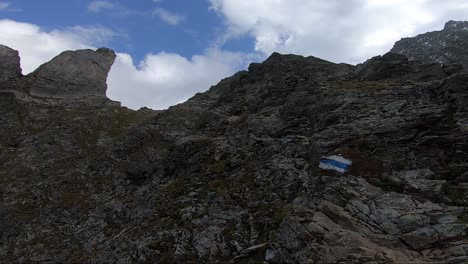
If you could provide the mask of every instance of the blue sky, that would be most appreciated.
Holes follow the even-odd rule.
[[[108,77],[108,97],[134,109],[145,106],[155,109],[163,109],[186,100],[196,93],[205,91],[212,85],[242,69],[246,69],[249,63],[263,60],[273,52],[300,54],[306,56],[311,55],[335,62],[360,63],[373,56],[383,54],[390,50],[395,41],[429,31],[441,29],[448,20],[468,20],[468,1],[464,0],[250,0],[49,0],[0,0],[0,44],[9,46],[20,51],[23,73],[27,74],[63,51],[106,46],[117,51],[117,58]]]
[[[36,1],[32,0],[15,0],[10,7],[14,9],[22,9],[11,12],[5,12],[1,15],[5,18],[39,25],[45,30],[62,29],[79,25],[95,26],[99,25],[110,29],[118,35],[108,43],[114,49],[131,54],[137,60],[141,60],[149,52],[155,53],[159,51],[174,52],[186,57],[203,52],[207,46],[213,45],[223,28],[223,19],[215,12],[209,9],[210,3],[206,1],[194,0],[196,1],[178,0],[155,1],[149,0],[123,1],[54,0]],[[226,45],[228,49],[248,51],[254,48],[244,37],[243,41],[235,41]],[[181,19],[176,25],[170,24],[158,17],[154,10],[163,10]],[[101,4],[94,5],[96,9],[92,9],[92,2]]]

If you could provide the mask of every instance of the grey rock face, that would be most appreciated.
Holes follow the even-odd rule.
[[[417,60],[426,63],[431,63],[436,62],[442,64],[452,64],[457,63],[462,64],[465,69],[468,69],[468,21],[448,21],[443,30],[422,34],[412,38],[405,38],[397,42],[392,49],[391,52],[403,54],[407,56],[411,60]]]
[[[105,97],[107,88],[106,78],[117,55],[111,50],[102,48],[96,51],[88,50],[68,51],[64,52],[53,59],[49,62],[42,65],[35,71],[27,76],[33,79],[33,84],[30,89],[31,96],[67,99],[74,99],[88,96]]]
[[[16,78],[20,77],[22,74],[21,75],[20,59],[18,51],[12,49],[6,46],[2,45],[0,45],[0,82],[5,81],[9,79]]]

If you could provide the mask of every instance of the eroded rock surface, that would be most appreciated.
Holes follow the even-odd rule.
[[[317,58],[275,54],[262,63],[256,63],[186,102],[163,111],[140,110],[135,112],[115,105],[55,105],[23,100],[11,92],[0,92],[0,186],[3,199],[0,208],[0,260],[6,263],[56,262],[63,263],[424,263],[468,263],[468,160],[468,114],[464,108],[466,76],[456,73],[448,74],[444,65],[412,61],[401,55],[390,53],[370,60],[358,66],[331,63]],[[321,158],[337,156],[350,161],[344,173],[318,168]]]

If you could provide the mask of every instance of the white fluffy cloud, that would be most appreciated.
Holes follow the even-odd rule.
[[[98,13],[102,11],[103,10],[107,10],[116,8],[118,6],[114,3],[109,1],[103,0],[95,0],[97,1],[93,1],[88,4],[88,11],[95,13]]]
[[[267,55],[274,51],[316,56],[333,61],[355,63],[360,62],[371,56],[387,52],[392,46],[394,42],[405,36],[410,36],[439,28],[447,21],[451,19],[465,20],[468,9],[468,3],[464,0],[353,0],[251,0],[247,1],[229,0],[210,0],[213,9],[224,17],[228,26],[227,36],[233,38],[243,35],[248,34],[255,39],[255,50]]]
[[[244,62],[248,60],[246,55],[227,52],[215,49],[208,49],[204,54],[196,55],[189,59],[173,53],[148,54],[136,67],[130,54],[119,53],[107,80],[109,87],[107,93],[110,98],[121,102],[126,106],[136,109],[145,106],[155,109],[163,109],[186,100],[198,92],[206,91],[211,85],[216,84],[221,78],[229,76],[242,67]],[[45,31],[38,26],[33,24],[16,22],[11,20],[0,20],[0,43],[20,51],[23,73],[25,74],[35,70],[39,65],[48,61],[63,51],[90,48],[105,45],[107,41],[116,35],[111,30],[101,27],[74,27],[62,30]]]
[[[9,8],[11,4],[8,2],[0,2],[0,10],[4,10],[8,8],[8,6]]]
[[[22,23],[4,19],[0,21],[0,43],[7,46],[11,47],[20,51],[21,61],[21,66],[24,73],[28,73],[34,70],[41,64],[48,61],[60,53],[66,50],[72,50],[88,48],[94,45],[103,44],[116,35],[112,31],[103,27],[80,27],[80,26],[68,28],[64,30],[53,30],[48,32],[44,31],[37,25],[26,23]]]
[[[119,54],[115,64],[110,74],[108,84],[113,88],[108,90],[108,97],[124,101],[126,105],[132,108],[137,108],[142,106],[146,106],[156,109],[163,109],[175,104],[180,103],[192,97],[195,93],[205,91],[212,85],[216,84],[219,80],[232,74],[237,70],[244,66],[245,61],[248,61],[248,55],[237,53],[215,50],[207,50],[203,55],[196,55],[188,59],[176,54],[163,52],[156,54],[150,54],[136,67],[128,54]]]
[[[183,21],[185,20],[184,16],[174,13],[171,12],[163,8],[157,8],[153,10],[152,15],[157,17],[164,22],[168,24],[173,26],[177,25]]]

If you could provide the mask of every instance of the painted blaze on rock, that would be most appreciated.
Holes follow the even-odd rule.
[[[342,156],[333,155],[331,156],[322,158],[319,164],[319,168],[326,170],[333,170],[342,173],[346,172],[351,165],[352,165],[352,161],[349,160],[342,157]]]

